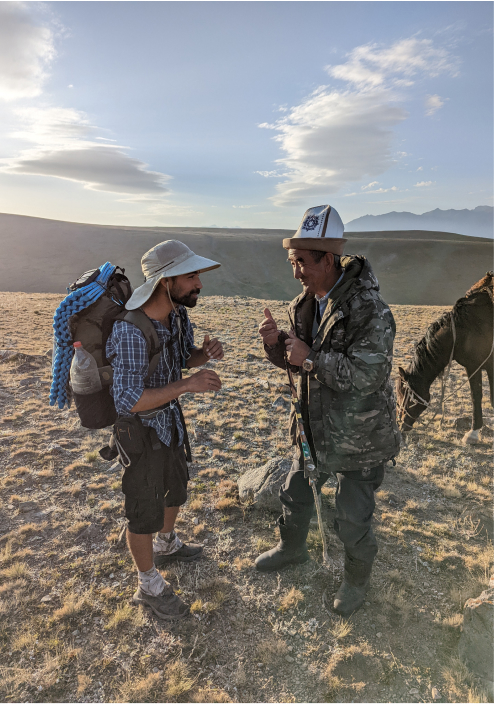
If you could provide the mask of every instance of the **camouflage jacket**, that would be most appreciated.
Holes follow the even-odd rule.
[[[315,339],[311,339],[316,302],[314,294],[301,294],[290,303],[289,312],[291,326],[297,336],[317,351],[313,371],[308,373],[297,367],[290,366],[298,375],[298,395],[301,405],[305,428],[310,431],[319,468],[324,472],[362,470],[368,469],[396,456],[399,452],[400,436],[395,417],[395,402],[390,380],[395,324],[391,311],[380,296],[378,282],[367,260],[362,256],[343,256],[342,260],[343,278],[332,291]],[[284,341],[287,334],[281,333],[277,344],[272,347],[265,346],[266,357],[276,365],[285,369]],[[297,443],[297,426],[293,409],[290,418],[290,432],[293,445]]]

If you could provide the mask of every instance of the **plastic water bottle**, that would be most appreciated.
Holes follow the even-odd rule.
[[[71,365],[70,374],[70,378],[72,389],[76,394],[87,395],[94,393],[102,389],[102,385],[96,361],[92,354],[91,354],[84,349],[81,342],[75,342],[73,345],[75,352]]]

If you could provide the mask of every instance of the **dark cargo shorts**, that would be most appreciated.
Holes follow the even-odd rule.
[[[178,430],[174,427],[170,448],[161,442],[153,428],[143,425],[137,417],[116,420],[115,433],[122,447],[128,456],[130,463],[125,469],[122,481],[122,490],[125,496],[125,511],[129,531],[136,534],[151,534],[159,531],[163,528],[165,507],[177,507],[186,503],[187,495],[188,470],[183,443],[178,447]]]

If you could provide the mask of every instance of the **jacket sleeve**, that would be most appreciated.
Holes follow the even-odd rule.
[[[391,367],[395,326],[391,311],[383,301],[372,298],[365,300],[361,298],[352,302],[346,328],[346,340],[348,345],[345,351],[339,352],[333,349],[327,352],[321,351],[316,355],[314,367],[315,377],[322,383],[339,392],[347,392],[356,390],[366,395],[378,390],[389,374]]]
[[[285,331],[280,331],[277,343],[273,346],[264,345],[264,349],[266,357],[270,362],[284,370],[286,369],[286,365],[287,363],[285,353],[285,340],[288,339],[288,335]],[[299,367],[289,364],[287,365],[293,373],[299,373]]]

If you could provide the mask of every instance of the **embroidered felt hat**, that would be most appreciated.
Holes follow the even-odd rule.
[[[286,249],[300,249],[324,251],[339,255],[343,254],[344,244],[348,241],[343,238],[344,226],[342,221],[337,211],[329,205],[323,205],[310,208],[306,211],[298,229],[292,238],[283,239],[283,247]]]
[[[141,260],[141,266],[146,282],[135,290],[125,306],[127,310],[134,310],[143,305],[151,296],[161,279],[194,272],[202,273],[219,267],[220,263],[195,254],[190,248],[180,241],[169,240],[156,245],[144,254]]]

